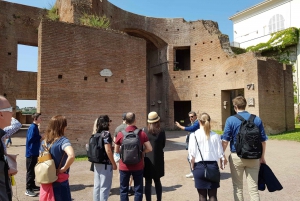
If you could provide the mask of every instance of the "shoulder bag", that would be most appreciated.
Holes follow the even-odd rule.
[[[213,182],[219,183],[220,181],[220,173],[219,169],[212,168],[205,163],[202,156],[197,140],[195,135],[195,138],[197,145],[199,151],[202,159],[202,162],[205,168],[204,176],[206,180]]]

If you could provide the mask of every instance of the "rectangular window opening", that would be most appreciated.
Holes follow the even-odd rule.
[[[16,106],[15,110],[16,114],[16,119],[22,124],[31,124],[33,120],[32,119],[32,114],[33,114],[37,112],[37,100],[16,100]]]
[[[33,46],[18,44],[17,60],[17,69],[18,71],[37,72],[38,68],[38,48],[37,46]]]
[[[191,61],[190,54],[190,46],[186,46],[188,47],[175,47],[174,50],[174,67],[174,71],[189,70],[191,69],[190,65]]]

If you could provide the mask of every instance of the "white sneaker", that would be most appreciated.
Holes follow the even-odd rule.
[[[186,177],[187,178],[193,178],[193,173],[189,173],[191,174],[187,174]]]

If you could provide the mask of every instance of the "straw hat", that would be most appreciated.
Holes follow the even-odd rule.
[[[157,113],[153,111],[154,112],[150,112],[148,115],[148,123],[154,123],[160,120],[160,118]]]

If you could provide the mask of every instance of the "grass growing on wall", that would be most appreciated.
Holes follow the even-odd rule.
[[[101,17],[102,16],[92,15],[91,15],[84,13],[80,19],[80,23],[83,25],[99,28],[109,28],[110,26],[110,20],[105,15]]]
[[[59,20],[58,9],[56,6],[52,6],[48,11],[47,16],[47,18],[54,21],[58,21]]]

